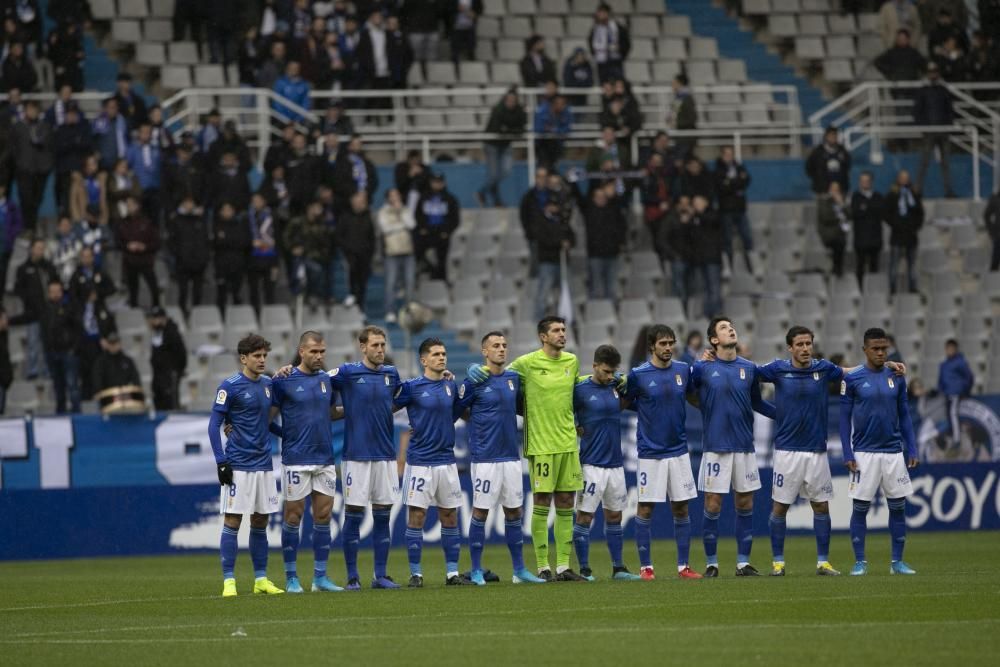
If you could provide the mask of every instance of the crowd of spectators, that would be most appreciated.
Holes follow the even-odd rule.
[[[6,93],[15,90],[25,93],[38,92],[41,83],[37,68],[39,59],[46,58],[51,62],[56,88],[67,85],[74,91],[84,90],[84,63],[83,29],[89,18],[89,8],[87,0],[48,0],[45,14],[54,24],[46,36],[43,31],[43,17],[37,0],[7,0],[0,3],[0,91]]]

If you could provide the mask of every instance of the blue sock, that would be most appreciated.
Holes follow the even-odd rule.
[[[719,512],[709,512],[706,510],[703,515],[703,539],[704,549],[706,556],[706,564],[718,567],[717,546],[718,538]]]
[[[224,579],[234,578],[234,571],[238,548],[238,530],[223,525],[220,541],[220,556],[223,575]]]
[[[607,544],[613,567],[623,567],[623,531],[621,523],[611,524],[605,523],[605,535]]]
[[[777,562],[784,562],[784,548],[786,533],[786,519],[771,513],[769,519],[770,536],[772,549],[772,559]]]
[[[472,517],[470,525],[469,540],[469,546],[472,566],[472,570],[482,570],[481,560],[486,537],[485,530],[485,522]]]
[[[505,521],[505,535],[506,541],[511,557],[513,570],[517,572],[525,568],[523,556],[523,528],[522,519],[520,518]]]
[[[753,509],[743,510],[738,509],[736,518],[737,558],[737,563],[749,563],[752,548],[753,534],[752,518],[753,514]]]
[[[581,569],[589,569],[589,555],[590,527],[579,524],[574,524],[573,529],[573,541],[579,565]]]
[[[386,577],[388,556],[391,544],[390,521],[391,509],[373,509],[373,529],[374,573],[376,578],[382,578]]]
[[[266,528],[255,528],[251,527],[249,538],[249,548],[256,578],[266,577],[267,564],[268,558],[268,542]]]
[[[689,516],[681,518],[674,517],[674,531],[677,549],[677,565],[681,567],[689,565],[691,533],[691,524]]]
[[[905,498],[897,498],[895,499],[887,499],[887,504],[889,508],[889,519],[888,521],[891,539],[891,558],[893,562],[902,560],[906,537],[905,508]]]
[[[446,574],[458,573],[458,563],[460,555],[461,535],[458,527],[446,527],[442,526],[441,535],[442,546],[446,563]]]
[[[829,548],[831,537],[831,532],[832,526],[830,514],[814,514],[814,529],[817,547],[817,558],[818,562],[824,562],[829,560]]]
[[[300,541],[300,526],[297,524],[290,524],[285,521],[282,525],[281,541],[282,545],[282,553],[286,578],[297,576],[297,552]]]
[[[423,535],[422,529],[410,528],[408,527],[405,532],[405,539],[407,547],[410,571],[411,575],[422,575],[421,563]]]
[[[312,536],[314,556],[314,578],[326,577],[327,572],[327,565],[330,549],[331,535],[329,522],[324,524],[313,524],[313,529]]]
[[[359,578],[357,567],[357,560],[360,538],[360,526],[364,517],[364,512],[359,512],[347,511],[345,514],[345,520],[343,530],[343,549],[348,580]]]
[[[651,558],[651,520],[636,516],[635,521],[635,538],[641,567],[649,567],[652,565]]]
[[[870,502],[866,501],[853,500],[853,510],[850,521],[850,535],[856,561],[865,561],[865,544],[867,528],[866,518],[870,507]]]

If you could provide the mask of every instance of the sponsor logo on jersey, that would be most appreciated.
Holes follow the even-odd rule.
[[[739,370],[740,380],[745,380],[746,378],[746,374],[745,369],[741,368]]]
[[[649,387],[653,387],[657,386],[655,380],[651,380],[647,386]],[[679,376],[678,377],[679,379]]]
[[[465,384],[464,384],[459,387],[459,399],[464,398],[466,386]]]
[[[589,399],[589,401],[596,401],[598,400],[596,396],[597,395],[591,395]]]
[[[304,392],[304,387],[303,389],[302,385],[299,385],[296,390],[296,393],[303,392]]]
[[[215,399],[216,404],[223,405],[225,404],[227,398],[227,394],[226,390],[220,389],[217,394],[216,401]]]
[[[250,400],[251,396],[249,393],[250,392],[244,392],[243,397]]]
[[[870,387],[870,385],[867,381],[863,383],[862,388],[866,388]]]
[[[421,395],[421,397],[429,397],[429,393],[426,391],[424,391]]]
[[[713,371],[711,377],[719,377],[719,375],[718,371]]]
[[[330,377],[335,377],[339,374],[340,368],[338,367],[339,368],[334,368],[330,373]]]
[[[356,384],[365,384],[366,382],[364,378],[365,377],[359,377],[356,382]]]
[[[784,375],[785,378],[794,378],[794,375],[791,373],[789,372]]]
[[[492,393],[492,388],[488,386],[484,388],[483,393]]]

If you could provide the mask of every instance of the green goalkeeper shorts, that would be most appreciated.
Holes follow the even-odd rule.
[[[533,493],[569,492],[580,490],[583,484],[583,476],[579,458],[579,452],[573,452],[529,456],[531,489]]]

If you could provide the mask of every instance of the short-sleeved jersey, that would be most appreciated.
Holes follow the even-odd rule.
[[[275,378],[272,382],[273,405],[279,408],[281,416],[282,463],[286,465],[335,465],[330,419],[330,408],[335,402],[335,396],[329,374],[325,372],[306,374],[297,367],[285,378]]]
[[[753,434],[754,416],[754,406],[766,403],[761,400],[756,367],[751,361],[741,357],[731,360],[698,361],[693,368],[690,388],[698,393],[703,422],[703,449],[707,452],[728,453],[732,452],[751,453],[755,451]],[[769,407],[773,416],[773,404]]]
[[[776,430],[774,442],[775,449],[785,451],[822,452],[827,451],[829,404],[829,382],[841,382],[844,373],[840,367],[826,360],[814,359],[808,368],[798,368],[788,359],[778,359],[757,368],[761,382],[769,382],[775,384]]]
[[[686,428],[686,396],[690,384],[691,366],[673,359],[667,368],[658,368],[649,361],[633,369],[628,375],[625,396],[632,404],[638,415],[637,434],[637,445],[638,457],[644,459],[656,459],[676,457],[688,452]]]
[[[846,461],[853,459],[851,451],[886,453],[901,453],[905,444],[909,456],[916,457],[916,447],[910,422],[905,379],[896,375],[885,366],[878,372],[863,365],[849,371],[841,383],[841,436]],[[846,434],[854,433],[845,441],[845,419],[849,419]]]
[[[492,375],[484,382],[476,384],[467,378],[458,389],[457,415],[470,409],[470,415],[467,430],[471,458],[474,463],[515,461],[520,459],[520,439],[517,427],[517,398],[520,387],[520,377],[512,371],[504,370],[500,375]]]
[[[400,385],[399,373],[394,366],[384,365],[376,369],[370,369],[361,362],[343,364],[329,373],[334,388],[339,392],[343,404],[345,421],[343,459],[353,461],[396,460],[396,453],[393,422],[393,398]]]
[[[422,376],[402,383],[393,402],[398,406],[406,408],[412,432],[406,454],[406,460],[410,465],[433,466],[455,463],[455,402],[457,398],[457,387],[452,380],[432,380]]]
[[[509,368],[519,375],[524,396],[525,440],[525,453],[529,456],[576,452],[578,448],[573,411],[573,393],[579,373],[579,362],[576,356],[563,351],[557,359],[553,359],[540,350],[516,358]]]
[[[273,470],[271,452],[269,427],[272,398],[271,378],[262,375],[254,382],[240,372],[224,380],[218,388],[212,410],[226,415],[226,422],[232,425],[233,429],[225,445],[226,460],[235,471],[264,471]]]
[[[596,382],[591,377],[576,385],[574,392],[574,410],[577,424],[584,430],[580,438],[580,464],[601,467],[619,467],[623,465],[623,459],[621,447],[621,404],[619,394],[614,383],[603,385]]]

